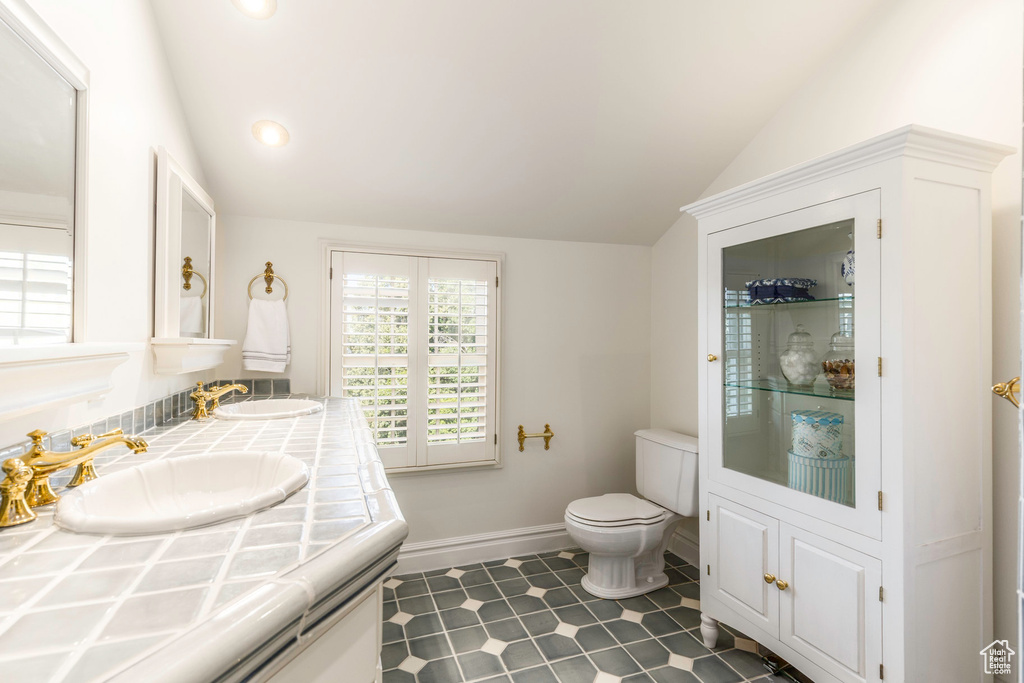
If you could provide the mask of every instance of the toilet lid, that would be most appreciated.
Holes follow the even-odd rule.
[[[579,520],[597,524],[615,523],[616,525],[631,524],[652,524],[661,521],[664,517],[666,510],[647,501],[628,494],[607,494],[600,496],[575,500],[568,505],[566,513]]]

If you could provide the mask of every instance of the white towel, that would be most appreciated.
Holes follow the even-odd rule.
[[[286,305],[283,300],[252,299],[250,303],[247,330],[242,351],[244,369],[248,370],[283,373],[290,360],[290,339]]]
[[[206,336],[206,318],[204,301],[198,296],[181,296],[180,301],[180,328],[179,332],[181,336],[198,338]]]

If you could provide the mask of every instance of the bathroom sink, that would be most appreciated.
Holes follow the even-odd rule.
[[[55,520],[59,526],[75,532],[120,535],[160,533],[192,528],[244,516],[279,503],[306,484],[309,477],[306,465],[292,456],[279,452],[234,451],[185,456],[152,462],[114,473],[86,483],[64,494],[57,504]]]
[[[323,405],[317,401],[306,399],[290,399],[272,399],[249,401],[227,405],[221,405],[212,412],[214,416],[221,419],[236,420],[261,420],[293,417],[315,413],[323,410]]]

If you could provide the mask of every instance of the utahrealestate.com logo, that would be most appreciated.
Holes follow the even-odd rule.
[[[997,640],[992,643],[980,651],[980,655],[983,657],[984,669],[984,674],[1005,675],[1010,675],[1012,672],[1012,658],[1016,653],[1011,649],[1007,640]]]

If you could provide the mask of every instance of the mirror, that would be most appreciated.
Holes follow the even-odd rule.
[[[78,197],[77,187],[84,179],[84,97],[88,71],[68,53],[46,49],[33,27],[25,24],[19,14],[0,3],[0,195],[0,346],[31,346],[71,342],[76,321],[75,283],[82,275],[75,272],[75,247],[84,197]]]
[[[215,218],[213,201],[191,176],[169,156],[165,149],[159,148],[158,153],[157,192],[156,293],[155,337],[167,338],[210,339],[212,335],[214,285],[213,261]]]

